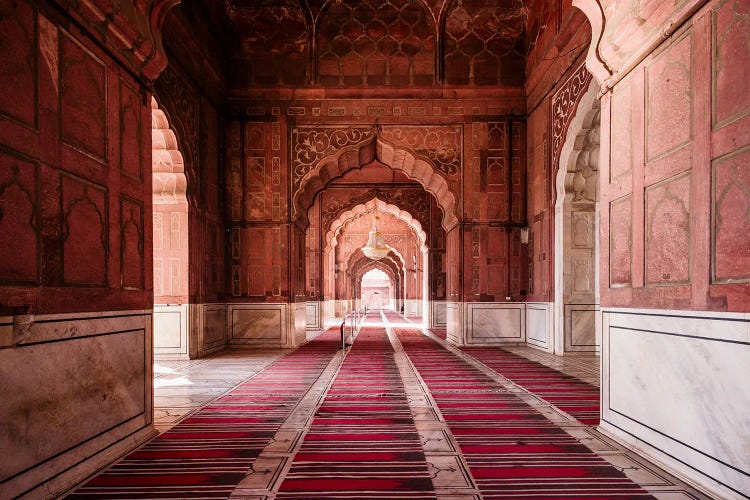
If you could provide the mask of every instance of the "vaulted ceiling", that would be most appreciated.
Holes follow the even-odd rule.
[[[450,86],[519,86],[524,84],[524,64],[528,10],[523,0],[215,0],[207,5],[206,16],[213,21],[222,20],[223,28],[215,33],[224,46],[228,87],[236,89],[248,88],[322,86],[327,87],[420,87],[440,83]]]

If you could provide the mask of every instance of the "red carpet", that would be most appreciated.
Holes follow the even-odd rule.
[[[600,410],[600,392],[598,387],[539,363],[499,348],[487,347],[463,347],[462,350],[498,373],[506,377],[530,392],[568,413],[582,423],[588,425],[598,425]]]
[[[446,340],[447,336],[447,329],[430,329],[430,332],[434,334],[436,336],[444,340]]]
[[[457,441],[484,498],[549,499],[571,498],[582,499],[643,499],[652,497],[618,470],[548,420],[543,415],[472,366],[414,329],[395,329],[404,348],[430,390]]]
[[[131,454],[71,494],[69,498],[226,498],[243,478],[255,459],[269,443],[281,424],[319,376],[340,346],[338,329],[331,329],[292,353],[275,362],[257,375],[208,405]]]
[[[354,498],[422,499],[435,498],[419,436],[416,431],[392,348],[383,327],[363,327],[334,381],[321,407],[319,408],[276,498],[305,498],[309,499]],[[379,313],[369,314],[368,321],[377,321]]]

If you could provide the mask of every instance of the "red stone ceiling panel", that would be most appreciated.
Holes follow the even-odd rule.
[[[522,0],[463,0],[452,5],[445,21],[444,34],[444,46],[445,82],[449,84],[462,85],[523,85],[525,76],[523,35],[525,19]]]
[[[436,35],[431,13],[419,3],[408,0],[363,0],[359,2],[340,2],[331,4],[321,15],[318,30],[319,58],[319,82],[327,86],[378,86],[382,85],[405,86],[432,85],[435,80]]]

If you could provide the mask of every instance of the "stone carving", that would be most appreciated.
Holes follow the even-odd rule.
[[[294,185],[298,186],[303,178],[316,167],[320,160],[334,154],[343,148],[354,145],[360,144],[373,138],[375,130],[369,127],[326,128],[299,127],[293,129],[291,134],[292,152],[292,165]]]
[[[497,2],[493,0],[475,0],[471,2],[455,2],[447,16],[444,27],[444,67],[446,83],[461,85],[523,85],[524,52],[522,48],[526,9],[520,0]]]
[[[453,176],[459,172],[461,164],[462,129],[459,125],[453,126],[384,126],[380,135],[384,139],[396,145],[408,148],[420,155],[431,159],[437,169],[447,177]]]
[[[566,180],[566,193],[572,193],[572,203],[588,202],[592,203],[598,200],[599,154],[600,120],[600,110],[595,108],[590,127],[583,130],[577,137],[577,144],[581,144],[574,153],[575,163],[568,166],[568,174]]]
[[[592,285],[593,281],[591,267],[590,263],[588,259],[574,259],[573,264],[573,293],[585,293],[583,294],[591,293],[593,288]]]
[[[362,0],[358,2],[331,2],[321,16],[318,29],[319,64],[320,84],[334,86],[373,85],[430,85],[434,83],[434,73],[436,44],[432,16],[420,3],[407,0]]]
[[[199,100],[197,92],[186,79],[182,77],[170,66],[165,69],[155,84],[157,100],[160,109],[164,110],[167,116],[169,124],[177,137],[179,149],[183,156],[185,173],[187,180],[187,193],[188,201],[193,205],[197,204],[198,178],[196,169],[199,158]]]
[[[233,70],[252,85],[304,85],[308,79],[308,28],[304,13],[297,0],[277,0],[273,2],[263,1],[227,0],[227,14],[231,22],[233,43],[239,50]]]
[[[397,206],[403,210],[407,211],[425,228],[429,227],[430,206],[429,199],[429,194],[421,190],[413,189],[371,189],[347,199],[327,198],[321,209],[322,227],[327,228],[333,220],[337,219],[341,214],[357,205],[367,202],[375,198]]]
[[[574,248],[593,248],[593,212],[574,212],[572,216],[572,242]]]
[[[553,135],[552,160],[553,168],[557,167],[562,146],[564,142],[570,122],[574,116],[579,102],[582,96],[588,88],[592,77],[583,63],[568,79],[558,91],[553,95],[552,102],[552,112],[553,118],[552,131]]]

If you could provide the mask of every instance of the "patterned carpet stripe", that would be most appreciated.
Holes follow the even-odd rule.
[[[598,425],[600,410],[600,388],[537,362],[525,358],[521,356],[499,348],[485,347],[463,347],[462,350],[498,373],[511,380],[525,389],[566,412],[582,423],[588,425]]]
[[[259,373],[140,448],[72,493],[68,498],[227,498],[247,472],[255,459],[268,444],[282,423],[320,375],[340,346],[339,334],[336,329],[331,329],[293,352],[278,360]]]
[[[415,329],[400,328],[395,330],[406,352],[427,385],[457,442],[485,499],[502,498],[558,499],[563,498],[588,499],[643,499],[652,497],[617,469],[584,446],[531,407],[470,364],[450,352]]]
[[[355,341],[321,406],[314,417],[312,425],[293,461],[290,471],[281,486],[277,498],[289,498],[426,499],[435,497],[425,458],[408,403],[392,347],[383,327],[363,327]],[[369,313],[368,322],[376,321],[376,313]]]

